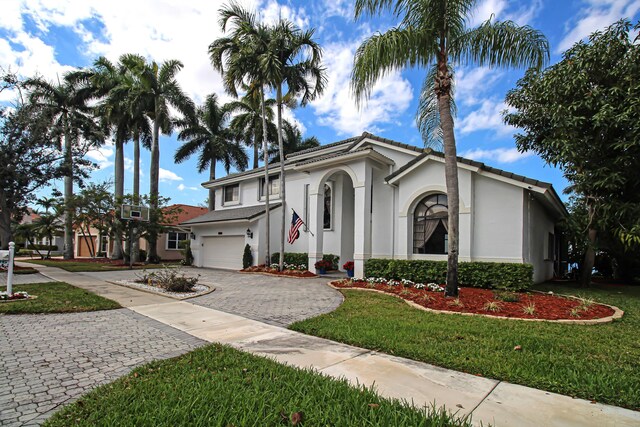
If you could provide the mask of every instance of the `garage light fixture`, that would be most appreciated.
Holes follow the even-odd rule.
[[[253,237],[253,232],[248,228],[246,231],[246,236],[250,239],[254,238]]]
[[[195,233],[191,232],[190,235],[191,240],[195,240],[196,238]]]

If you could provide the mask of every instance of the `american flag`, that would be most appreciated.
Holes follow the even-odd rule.
[[[299,217],[295,211],[293,211],[292,222],[291,220],[291,225],[288,236],[288,244],[292,244],[299,238],[300,234],[299,229],[304,223],[300,217]]]

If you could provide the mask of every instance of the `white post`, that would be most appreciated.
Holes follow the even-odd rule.
[[[323,224],[324,202],[324,193],[313,190],[309,195],[309,222],[312,224],[306,224],[311,232],[308,238],[308,270],[315,273],[315,263],[323,258]]]
[[[371,195],[372,169],[366,165],[364,179],[362,184],[354,188],[354,199],[355,203],[354,210],[354,275],[357,278],[364,278],[364,262],[371,257]]]
[[[13,271],[14,257],[15,243],[10,241],[9,246],[9,258],[8,262],[7,285],[7,293],[9,296],[13,295],[13,291],[12,287],[13,283]]]

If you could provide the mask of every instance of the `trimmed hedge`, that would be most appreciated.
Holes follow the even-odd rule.
[[[533,285],[533,266],[529,264],[482,262],[460,262],[458,268],[459,281],[461,285],[474,287],[511,290],[524,290]],[[442,284],[446,279],[447,261],[408,260],[370,259],[365,262],[365,277],[382,277],[388,279],[406,279],[421,283],[433,282]]]
[[[288,264],[294,264],[298,265],[303,264],[308,265],[308,253],[290,253],[284,252],[284,262]],[[323,259],[331,262],[333,266],[332,269],[338,269],[339,256],[331,254],[324,254]],[[275,264],[279,263],[279,252],[271,254],[271,263]]]
[[[46,251],[50,249],[53,251],[57,251],[59,246],[55,245],[50,245],[36,244],[34,245],[32,244],[27,246],[27,249],[33,250],[37,249],[41,251]]]

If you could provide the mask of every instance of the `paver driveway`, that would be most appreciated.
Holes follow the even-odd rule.
[[[342,303],[343,299],[341,293],[325,285],[330,279],[325,278],[309,279],[300,279],[286,278],[256,274],[246,274],[230,271],[201,268],[186,268],[185,273],[192,275],[200,274],[203,282],[213,284],[217,290],[210,294],[187,300],[191,303],[238,315],[278,326],[287,326],[293,322],[333,311]],[[120,271],[112,272],[82,273],[103,280],[116,280],[133,278],[141,272]]]

